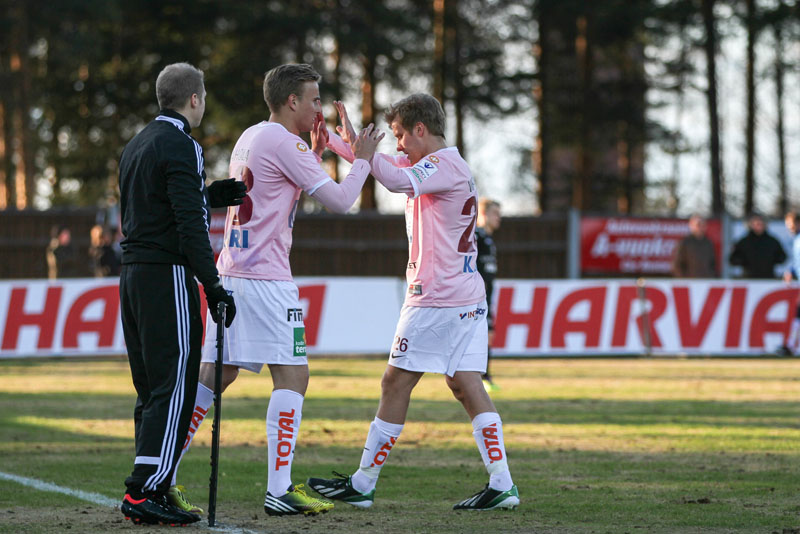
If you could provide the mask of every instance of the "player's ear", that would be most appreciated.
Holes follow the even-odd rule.
[[[424,134],[426,130],[425,124],[421,122],[417,122],[414,127],[414,131],[415,133],[418,137],[422,137]]]
[[[294,94],[290,94],[287,100],[287,104],[293,112],[296,110],[298,97]]]

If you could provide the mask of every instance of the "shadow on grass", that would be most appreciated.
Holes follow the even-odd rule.
[[[545,399],[495,400],[498,410],[506,423],[582,425],[590,424],[629,425],[683,425],[719,427],[800,428],[797,416],[800,411],[800,402],[766,401],[649,400],[645,401],[583,398],[563,399]],[[0,424],[8,425],[22,417],[97,419],[132,419],[135,398],[128,395],[91,394],[83,396],[72,393],[50,393],[42,394],[0,393]],[[354,421],[371,420],[377,410],[378,400],[341,397],[309,397],[304,401],[303,419],[328,419]],[[421,422],[467,422],[467,417],[461,405],[455,400],[412,399],[408,419]],[[224,419],[263,419],[269,399],[265,397],[223,398],[223,415]]]

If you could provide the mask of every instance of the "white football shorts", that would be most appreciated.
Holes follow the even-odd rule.
[[[388,364],[393,366],[414,372],[433,372],[452,376],[458,371],[474,371],[484,373],[487,366],[488,346],[487,306],[485,301],[467,306],[444,308],[403,306],[396,330]]]
[[[230,327],[225,329],[223,347],[223,362],[227,364],[258,373],[264,364],[307,365],[303,312],[299,302],[299,294],[296,285],[289,281],[260,280],[221,276],[222,285],[228,290],[233,290],[237,315]],[[206,330],[202,358],[202,362],[212,363],[216,362],[216,325],[208,312],[206,320]]]

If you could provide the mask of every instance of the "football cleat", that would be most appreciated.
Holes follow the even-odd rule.
[[[308,486],[327,498],[332,499],[339,500],[360,508],[368,508],[373,504],[375,491],[374,489],[367,494],[364,494],[353,488],[351,481],[351,477],[334,471],[333,474],[337,477],[332,479],[310,478],[307,481]]]
[[[198,515],[181,510],[169,504],[165,496],[161,495],[152,495],[143,497],[139,499],[133,498],[130,494],[126,494],[120,507],[124,516],[136,524],[161,524],[175,526],[180,526],[196,522],[201,519]]]
[[[177,508],[186,512],[197,514],[202,514],[204,513],[203,509],[198,506],[191,504],[187,499],[185,493],[185,486],[180,485],[170,487],[167,493],[167,499],[170,504]]]
[[[325,513],[333,508],[334,504],[327,500],[308,496],[303,489],[303,484],[295,486],[290,486],[287,493],[277,498],[273,496],[267,491],[265,496],[264,507],[266,513],[271,516],[294,515],[298,514],[309,515],[315,515],[321,513]]]
[[[481,510],[504,509],[516,509],[520,502],[517,486],[514,484],[510,490],[503,492],[490,488],[488,483],[485,488],[472,496],[460,502],[453,506],[453,510]]]

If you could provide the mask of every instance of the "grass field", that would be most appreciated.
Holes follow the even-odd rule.
[[[406,427],[381,476],[374,506],[364,512],[339,503],[331,513],[317,517],[268,518],[263,511],[266,446],[264,419],[270,384],[269,377],[244,373],[226,394],[223,410],[221,472],[217,518],[224,532],[369,533],[463,532],[622,533],[800,533],[800,360],[690,360],[496,360],[492,366],[502,390],[492,395],[503,419],[510,466],[523,503],[515,512],[453,513],[452,504],[482,488],[487,477],[471,435],[470,422],[439,376],[425,376],[415,391]],[[133,459],[133,393],[126,360],[37,360],[0,362],[0,471],[119,499]],[[384,360],[311,359],[312,378],[304,410],[293,475],[296,483],[337,470],[350,473],[356,468],[366,432],[376,409]],[[102,533],[144,529],[123,520],[119,510],[0,479],[0,533]],[[195,502],[207,500],[210,424],[205,424],[182,465],[181,480]],[[208,532],[204,522],[190,528]]]

